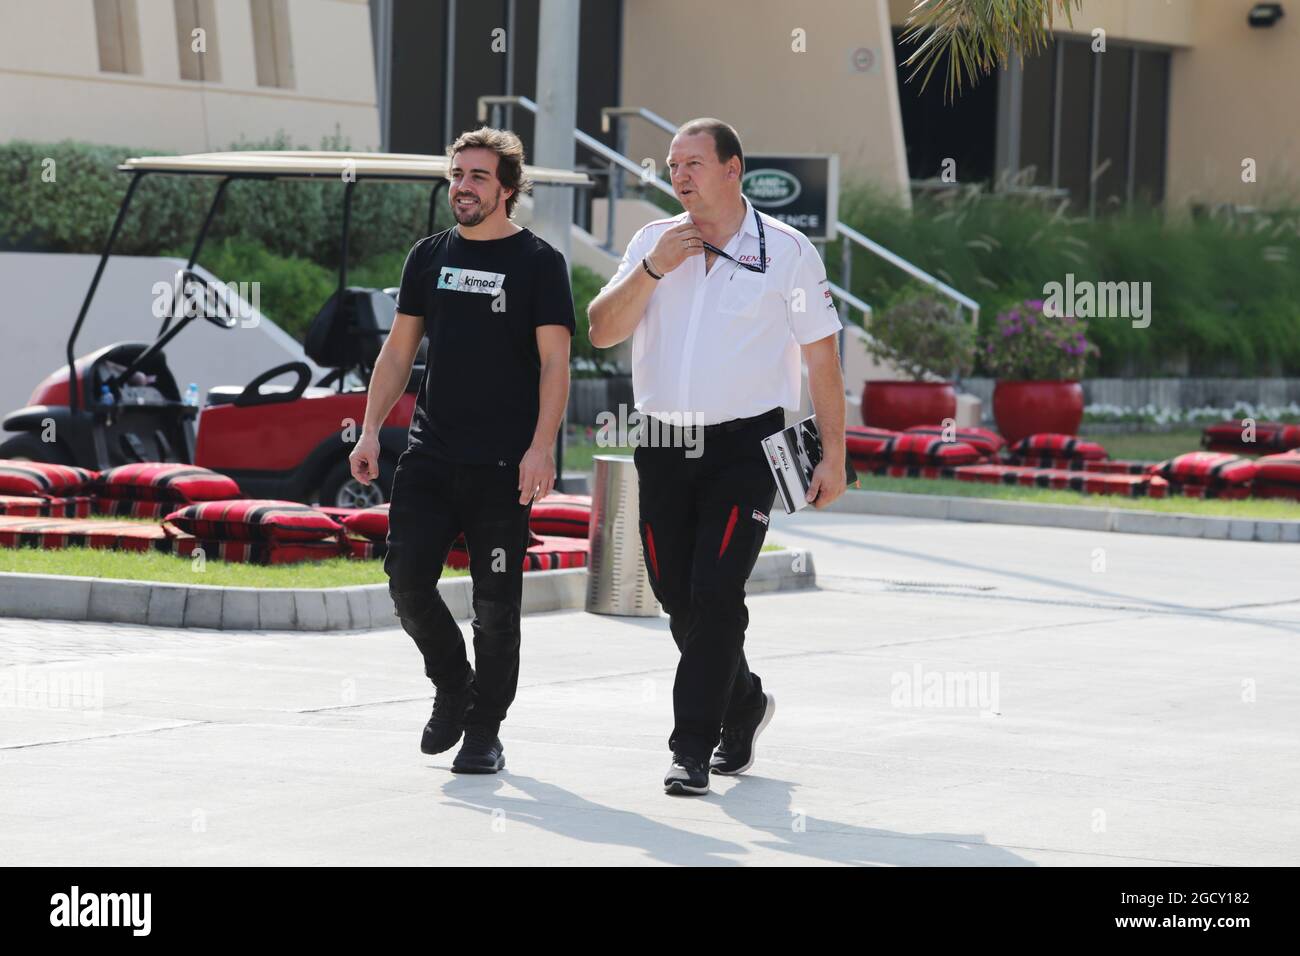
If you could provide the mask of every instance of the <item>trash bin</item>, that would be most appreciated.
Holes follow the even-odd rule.
[[[651,588],[644,560],[639,530],[638,481],[633,458],[629,456],[599,455],[593,459],[592,517],[590,528],[590,560],[586,606],[588,612],[621,616],[658,616],[660,608]]]

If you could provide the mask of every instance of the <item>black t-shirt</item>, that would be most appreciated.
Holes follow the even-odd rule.
[[[561,253],[526,228],[500,240],[467,240],[454,228],[417,241],[405,261],[398,299],[398,312],[424,317],[428,343],[426,368],[409,432],[409,447],[444,460],[468,464],[517,464],[531,443],[539,412],[540,359],[534,329],[554,323],[575,331],[574,309],[567,265]]]

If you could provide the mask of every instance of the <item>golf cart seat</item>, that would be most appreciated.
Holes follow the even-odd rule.
[[[325,397],[335,394],[333,389],[326,387],[308,387],[299,395],[293,395],[293,386],[275,385],[268,385],[261,388],[261,395],[266,396],[274,396],[277,401],[292,401],[299,397],[312,398]],[[229,404],[239,404],[238,399],[246,391],[246,387],[236,386],[213,386],[208,391],[205,401],[206,406],[213,406]]]
[[[303,398],[327,397],[335,393],[329,388],[307,386],[312,374],[309,366],[302,362],[292,361],[275,367],[260,374],[246,386],[213,386],[207,391],[206,406],[233,404],[243,407],[257,405],[291,402]],[[296,373],[299,379],[291,385],[269,385],[265,383],[291,372]]]
[[[367,382],[385,337],[391,327],[396,307],[394,298],[379,289],[348,287],[340,293],[334,292],[312,321],[305,336],[304,349],[308,357],[318,365],[344,371],[358,368]]]

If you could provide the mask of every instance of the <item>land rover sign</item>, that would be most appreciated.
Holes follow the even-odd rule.
[[[787,205],[797,199],[802,191],[802,187],[798,179],[789,173],[778,169],[760,169],[749,172],[744,178],[744,189],[751,202],[769,209]]]
[[[742,191],[757,209],[798,229],[814,240],[833,240],[834,224],[837,219],[838,159],[837,155],[747,155],[746,160],[747,171],[742,180]]]

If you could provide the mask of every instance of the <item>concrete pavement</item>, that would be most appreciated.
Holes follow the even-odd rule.
[[[1300,862],[1300,804],[1295,756],[1300,750],[1300,581],[1293,545],[1194,540],[835,514],[776,517],[770,540],[814,551],[821,590],[752,597],[748,652],[779,705],[750,775],[715,781],[706,799],[663,795],[675,654],[665,620],[605,619],[573,610],[525,618],[521,689],[503,733],[508,771],[495,778],[454,777],[449,754],[425,758],[417,742],[431,699],[413,646],[401,631],[267,634],[0,620],[0,860],[15,864],[402,864],[451,863],[1028,865],[1293,864]]]

